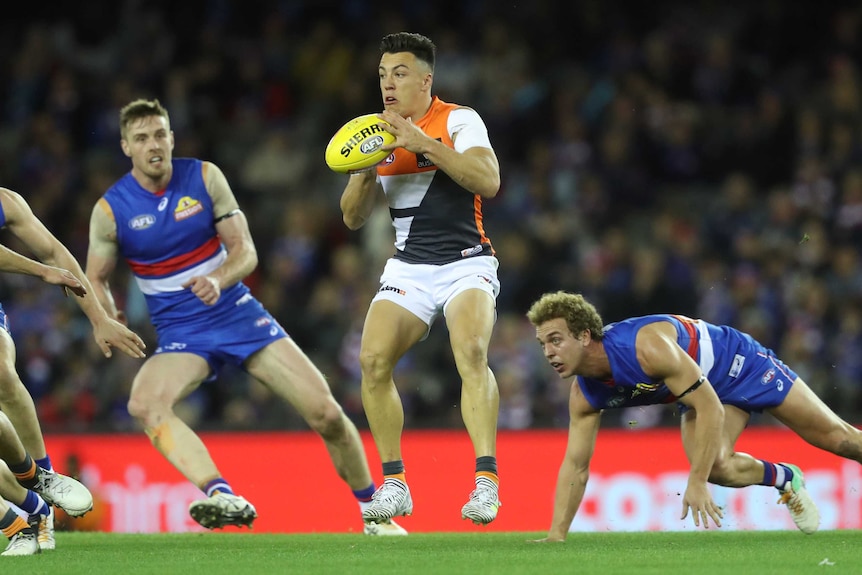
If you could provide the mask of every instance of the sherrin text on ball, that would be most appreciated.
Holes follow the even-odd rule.
[[[386,123],[372,113],[357,117],[347,122],[335,133],[326,147],[325,160],[329,168],[338,173],[343,173],[370,168],[381,162],[392,153],[381,148],[395,141],[395,137],[380,126]]]

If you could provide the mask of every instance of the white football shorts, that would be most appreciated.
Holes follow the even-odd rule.
[[[481,289],[496,299],[500,291],[500,285],[497,274],[499,262],[495,256],[477,256],[442,265],[414,264],[391,258],[387,261],[380,279],[380,287],[372,301],[388,300],[410,311],[428,325],[429,329],[441,311],[445,316],[447,304],[456,296],[469,289]]]

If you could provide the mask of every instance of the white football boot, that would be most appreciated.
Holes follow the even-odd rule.
[[[372,496],[372,502],[363,512],[363,519],[365,523],[387,523],[394,517],[411,515],[413,510],[413,501],[408,486],[404,483],[397,480],[387,479],[375,492]]]

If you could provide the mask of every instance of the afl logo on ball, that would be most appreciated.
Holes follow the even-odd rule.
[[[383,145],[384,141],[382,136],[377,135],[370,138],[364,142],[360,145],[360,149],[361,153],[366,154],[370,154],[375,152]]]

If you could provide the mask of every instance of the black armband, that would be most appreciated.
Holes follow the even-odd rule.
[[[698,388],[706,381],[706,377],[702,374],[701,377],[692,385],[681,394],[677,396],[677,399],[680,399],[686,395],[692,392]]]
[[[239,209],[234,209],[223,215],[215,219],[214,222],[216,224],[222,221],[239,214],[242,211]]]

